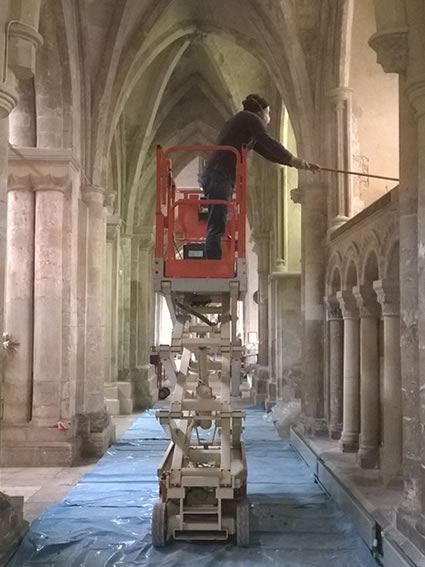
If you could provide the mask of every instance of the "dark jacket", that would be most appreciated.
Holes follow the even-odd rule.
[[[272,162],[291,166],[296,158],[281,144],[269,135],[261,118],[253,112],[243,110],[239,112],[226,122],[217,139],[217,145],[227,145],[232,146],[241,151],[243,144],[252,149],[265,158]],[[235,176],[235,167],[236,159],[233,153],[222,151],[212,152],[206,163],[205,170],[218,169],[229,175],[234,182]]]

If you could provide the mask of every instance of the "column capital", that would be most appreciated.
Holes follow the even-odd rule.
[[[357,302],[360,318],[380,318],[380,308],[374,291],[372,286],[366,285],[362,285],[358,286],[353,286],[353,294]]]
[[[150,249],[152,248],[154,244],[154,240],[153,229],[147,229],[147,230],[136,233],[133,236],[133,238],[138,240],[139,244],[139,246],[143,249]]]
[[[416,118],[419,118],[425,115],[425,80],[415,82],[411,83],[406,90],[406,94],[408,99],[410,103],[416,111]]]
[[[105,201],[105,196],[106,192],[105,188],[95,185],[92,184],[88,185],[83,185],[81,189],[81,193],[82,199],[86,204],[96,203],[100,203],[103,205]]]
[[[8,191],[53,191],[65,193],[71,185],[71,178],[68,176],[38,175],[38,176],[30,174],[21,176],[13,174],[8,175]]]
[[[377,296],[377,299],[381,306],[382,310],[384,316],[399,316],[400,310],[400,294],[399,283],[393,279],[389,279],[385,280],[378,280],[373,283],[373,288]]]
[[[408,27],[399,27],[377,32],[370,37],[369,41],[369,45],[377,53],[377,61],[386,73],[395,73],[402,74],[406,72],[408,61]]]
[[[324,296],[324,302],[327,312],[327,317],[328,321],[333,320],[342,320],[342,315],[340,305],[338,298],[335,296]]]
[[[117,235],[121,226],[122,222],[120,217],[118,216],[111,216],[107,217],[107,241],[111,242],[115,241]]]
[[[114,204],[117,196],[117,192],[115,191],[108,191],[110,192],[105,192],[105,201],[104,205],[111,219],[113,216]]]
[[[7,118],[12,111],[18,103],[18,94],[15,88],[15,80],[5,84],[0,84],[0,119]]]
[[[351,290],[341,290],[336,293],[336,297],[339,303],[340,308],[342,315],[344,319],[359,319],[359,314],[357,302]]]
[[[15,191],[32,191],[33,187],[31,177],[31,175],[18,176],[11,173],[8,177],[8,192]]]
[[[34,191],[42,191],[44,192],[53,191],[65,193],[71,185],[71,180],[69,176],[63,176],[43,175],[37,176],[31,175],[31,178]]]
[[[352,88],[340,86],[329,90],[326,95],[330,102],[336,104],[347,101],[351,98],[353,92]]]

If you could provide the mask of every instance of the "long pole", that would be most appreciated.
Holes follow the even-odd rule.
[[[363,173],[346,170],[335,169],[322,167],[321,166],[320,171],[324,171],[336,173],[340,173],[359,176],[379,179],[399,182],[399,178],[395,178],[377,175]]]

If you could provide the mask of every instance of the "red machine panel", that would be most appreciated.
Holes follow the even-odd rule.
[[[236,259],[245,258],[246,252],[246,148],[240,152],[231,146],[176,146],[165,150],[157,147],[157,188],[156,211],[156,242],[155,257],[164,260],[164,278],[233,278],[236,274]],[[194,154],[217,150],[234,152],[236,158],[236,178],[232,201],[210,200],[205,199],[201,188],[197,189],[178,188],[174,179],[170,155],[179,152],[190,152]],[[229,207],[227,228],[222,240],[222,260],[210,260],[196,257],[198,248],[201,254],[207,228],[207,208],[213,204],[220,204]],[[189,245],[192,249],[192,257],[184,257]]]

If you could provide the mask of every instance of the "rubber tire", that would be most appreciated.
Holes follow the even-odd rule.
[[[248,547],[250,542],[249,515],[249,501],[246,497],[236,502],[236,542],[239,547]]]
[[[165,546],[167,542],[167,504],[161,501],[159,501],[154,504],[152,515],[152,542],[153,546],[157,548],[161,548]]]

